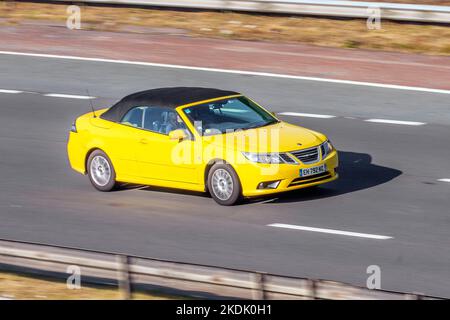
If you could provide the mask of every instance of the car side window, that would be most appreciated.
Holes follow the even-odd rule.
[[[178,129],[185,129],[189,135],[188,131],[183,120],[179,116],[175,110],[171,108],[161,107],[148,107],[145,112],[144,119],[144,129],[156,132],[167,135],[171,131]]]
[[[128,125],[133,127],[142,128],[143,124],[143,117],[145,109],[145,107],[135,107],[127,112],[123,118],[122,117],[121,124],[123,124]]]
[[[178,129],[184,129],[190,137],[189,129],[187,131],[186,125],[173,108],[150,106],[140,106],[132,109],[124,116],[121,122],[123,124],[159,133],[168,135],[170,131]]]

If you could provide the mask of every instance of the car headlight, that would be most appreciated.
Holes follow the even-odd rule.
[[[296,162],[287,155],[288,154],[274,153],[258,153],[242,152],[242,153],[249,161],[257,163],[272,164],[290,163],[294,163]]]
[[[327,139],[321,146],[322,156],[322,158],[324,158],[330,154],[334,149],[334,147],[331,142],[331,141]]]

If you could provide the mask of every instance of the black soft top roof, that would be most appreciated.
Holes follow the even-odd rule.
[[[100,116],[103,119],[116,122],[119,122],[128,111],[133,108],[139,106],[153,106],[175,108],[179,106],[196,102],[233,95],[238,95],[238,92],[210,88],[192,87],[172,87],[170,88],[161,88],[148,90],[134,93],[123,98]]]

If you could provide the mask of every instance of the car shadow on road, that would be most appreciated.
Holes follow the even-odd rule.
[[[155,192],[168,193],[188,195],[200,197],[206,197],[206,198],[210,197],[208,193],[203,192],[193,191],[181,189],[173,188],[162,187],[146,185],[140,185],[128,183],[121,183],[114,191],[135,190],[148,191]]]
[[[392,168],[377,165],[372,163],[372,158],[369,154],[344,151],[339,151],[339,179],[321,186],[296,190],[283,193],[263,199],[255,199],[251,202],[263,201],[265,203],[281,203],[298,202],[324,198],[337,196],[348,193],[371,188],[388,182],[402,174],[402,171]]]

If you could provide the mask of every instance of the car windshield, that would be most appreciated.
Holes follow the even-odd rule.
[[[276,118],[246,97],[239,97],[220,100],[185,108],[183,110],[186,115],[193,124],[198,132],[203,135],[211,135],[229,132],[241,129],[243,130],[265,126],[279,122]]]

